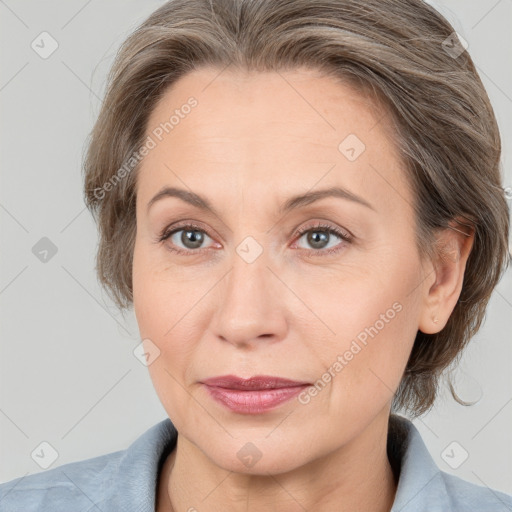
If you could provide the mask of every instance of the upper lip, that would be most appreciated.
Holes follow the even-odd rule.
[[[284,378],[272,376],[261,375],[250,377],[246,379],[233,375],[226,375],[224,376],[214,377],[201,381],[202,383],[207,385],[229,389],[242,390],[259,390],[272,389],[310,385],[310,383],[302,381],[296,381]]]

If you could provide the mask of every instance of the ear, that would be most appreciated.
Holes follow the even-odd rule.
[[[448,321],[461,293],[466,265],[474,240],[474,228],[458,217],[449,223],[450,227],[442,229],[437,236],[435,261],[432,262],[435,279],[427,279],[423,297],[423,305],[420,317],[419,330],[427,334],[434,334],[442,330]]]

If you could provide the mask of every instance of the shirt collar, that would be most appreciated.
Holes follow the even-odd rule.
[[[451,509],[450,502],[441,472],[433,459],[424,443],[418,430],[412,422],[406,418],[392,413],[389,420],[388,439],[388,456],[392,465],[394,464],[399,467],[399,476],[397,488],[391,512],[444,512]],[[436,495],[435,504],[425,497]]]
[[[167,455],[174,449],[177,439],[177,432],[170,419],[166,419],[154,425],[145,432],[130,445],[118,462],[118,468],[114,471],[115,475],[111,482],[111,486],[104,502],[98,505],[101,510],[128,510],[136,512],[154,512],[159,474]]]

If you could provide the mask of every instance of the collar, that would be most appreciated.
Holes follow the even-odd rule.
[[[398,485],[391,512],[445,512],[451,509],[451,502],[441,472],[428,451],[417,429],[410,420],[392,413],[389,420],[387,451],[390,462],[398,475]],[[152,427],[135,440],[115,463],[117,467],[109,484],[110,488],[103,502],[96,504],[105,510],[132,510],[138,512],[154,512],[158,477],[166,457],[176,446],[177,432],[170,419],[166,418]],[[437,496],[435,500],[427,499],[433,496]]]
[[[391,465],[398,469],[399,475],[397,488],[391,512],[445,512],[451,509],[451,505],[440,470],[433,459],[424,443],[418,430],[411,421],[404,417],[392,413],[389,418],[388,439],[387,450]],[[435,504],[426,498],[435,494],[438,498]]]

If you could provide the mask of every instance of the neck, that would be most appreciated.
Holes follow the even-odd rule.
[[[296,512],[305,510],[350,512],[363,509],[367,512],[390,512],[394,500],[397,483],[387,456],[387,417],[374,422],[356,438],[339,449],[291,471],[275,475],[252,475],[235,473],[218,467],[185,438],[178,436],[177,446],[167,458],[161,473],[156,512],[170,512],[204,510],[211,512],[224,512],[228,502],[230,511],[237,512]]]

